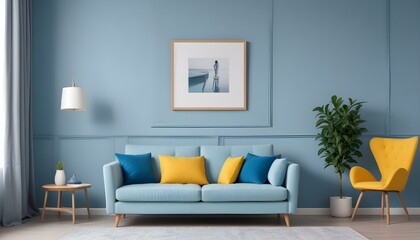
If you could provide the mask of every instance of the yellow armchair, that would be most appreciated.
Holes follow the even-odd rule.
[[[379,181],[367,170],[359,166],[353,167],[350,171],[350,181],[353,187],[361,191],[356,205],[352,215],[352,219],[353,221],[365,191],[382,191],[381,204],[381,216],[384,216],[384,197],[386,202],[387,214],[387,224],[391,223],[390,222],[389,205],[388,192],[396,192],[398,195],[402,206],[409,219],[410,219],[407,209],[401,195],[401,193],[405,188],[412,165],[413,164],[418,144],[418,137],[412,137],[404,139],[388,138],[373,138],[370,142],[370,147],[375,159],[381,174],[381,178]]]

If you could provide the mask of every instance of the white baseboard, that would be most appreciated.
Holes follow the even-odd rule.
[[[297,215],[329,215],[330,213],[330,209],[328,208],[298,208],[297,211]],[[358,212],[356,213],[359,215],[380,215],[380,208],[359,208]],[[390,208],[390,214],[395,215],[405,215],[403,208]],[[420,208],[407,208],[410,215],[420,215]]]
[[[102,215],[107,215],[106,210],[105,208],[90,208],[90,214],[93,215],[101,216]],[[88,216],[86,208],[76,208],[76,215],[83,216],[85,215]],[[57,212],[55,211],[47,211],[46,210],[45,215],[57,215]],[[70,215],[73,213],[67,212],[61,212],[62,215]],[[39,213],[42,213],[42,208],[39,208]]]
[[[297,208],[297,215],[329,215],[330,213],[329,208]],[[359,208],[358,215],[380,215],[380,208]],[[100,216],[103,215],[107,215],[105,208],[90,208],[91,215],[96,215]],[[393,215],[405,215],[403,208],[390,208],[390,213]],[[420,215],[420,208],[408,208],[409,215]],[[86,208],[76,208],[76,215],[87,215]],[[46,215],[56,215],[57,212],[50,211],[46,211]],[[71,213],[66,212],[62,212],[63,215],[71,215]],[[42,212],[42,208],[39,208],[40,212]]]

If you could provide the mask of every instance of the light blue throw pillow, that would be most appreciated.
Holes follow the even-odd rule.
[[[144,154],[138,155],[131,155],[121,154],[115,153],[121,166],[123,174],[124,182],[125,185],[131,184],[150,183],[157,183],[152,167],[151,162],[151,153]]]
[[[241,170],[238,177],[237,182],[242,183],[248,183],[265,184],[267,181],[268,172],[273,162],[276,158],[275,156],[259,156],[249,153],[248,153],[245,159]]]
[[[275,186],[279,186],[283,185],[287,169],[287,158],[283,158],[279,159],[276,159],[272,164],[269,170],[268,175],[268,180],[271,184]]]

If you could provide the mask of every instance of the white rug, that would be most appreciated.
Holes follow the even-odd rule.
[[[367,239],[362,235],[349,227],[236,227],[222,227],[218,226],[202,227],[177,227],[171,226],[167,227],[160,226],[156,227],[124,227],[116,228],[94,227],[89,228],[85,227],[76,229],[62,238],[62,240],[81,240],[85,239],[90,240],[122,239],[127,240],[141,239],[156,240],[191,240],[202,239],[209,240],[213,239],[222,240],[256,240],[261,239],[265,240],[276,239],[286,240],[287,239],[310,240],[325,240],[330,239],[335,240],[339,239],[354,240],[363,240]]]

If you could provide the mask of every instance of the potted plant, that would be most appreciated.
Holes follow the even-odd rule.
[[[363,157],[359,149],[363,142],[359,138],[362,133],[368,130],[360,125],[365,122],[360,115],[360,111],[364,103],[348,98],[348,104],[344,102],[343,98],[335,96],[331,96],[331,102],[325,105],[316,107],[312,110],[317,113],[317,117],[316,128],[320,130],[315,139],[320,141],[319,146],[318,156],[324,158],[325,162],[325,168],[332,166],[338,175],[339,181],[339,197],[330,197],[330,205],[331,215],[335,217],[349,217],[352,212],[352,198],[343,196],[343,184],[342,177],[346,170],[351,168],[350,164],[358,163],[355,158]]]
[[[66,179],[64,169],[64,165],[62,161],[58,161],[56,168],[55,180],[55,184],[58,185],[66,185]]]

